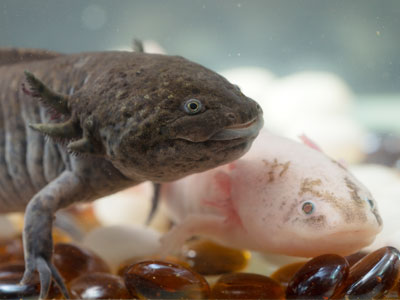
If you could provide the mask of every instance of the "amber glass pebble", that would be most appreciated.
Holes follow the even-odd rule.
[[[349,271],[348,262],[341,256],[330,254],[318,256],[307,262],[303,267],[299,269],[290,281],[286,290],[286,295],[287,299],[294,299],[298,298],[303,299],[326,299],[331,297],[338,286],[347,278]]]
[[[15,261],[22,261],[24,258],[23,251],[22,238],[20,237],[15,237],[17,238],[10,239],[0,240],[0,263],[10,262]]]
[[[171,263],[180,265],[184,267],[190,267],[189,264],[174,256],[170,256],[162,257],[158,255],[152,255],[150,256],[139,256],[133,257],[125,261],[118,266],[117,271],[117,275],[121,276],[123,277],[127,269],[132,265],[143,261],[156,260],[161,260],[164,262],[169,262]]]
[[[91,274],[86,274],[72,280],[69,284],[69,288],[72,299],[126,299],[137,298],[136,295],[130,295],[128,291],[125,286],[123,279],[120,277],[115,275],[104,273],[89,273]]]
[[[349,265],[350,268],[361,259],[367,255],[369,253],[362,251],[360,251],[345,257],[346,260],[348,261]]]
[[[38,279],[30,284],[23,285],[19,285],[19,281],[20,281],[23,275],[24,269],[24,262],[16,262],[14,263],[0,264],[0,299],[12,299],[30,297],[38,297],[40,288]]]
[[[25,266],[23,261],[18,262],[6,263],[0,265],[0,299],[11,299],[31,297],[38,298],[40,289],[39,278],[36,274],[32,283],[21,285],[19,283],[23,275]],[[58,299],[62,298],[61,294],[58,288],[53,283],[50,288],[49,295],[49,299],[58,298]]]
[[[204,299],[208,298],[210,291],[208,283],[201,275],[190,269],[176,264],[156,260],[152,261],[148,261],[140,262],[131,266],[125,273],[124,278],[126,286],[132,295],[137,294],[144,298],[159,299]]]
[[[211,298],[214,299],[285,299],[285,293],[283,287],[276,281],[266,276],[250,273],[231,273],[222,275],[212,288],[211,293]]]
[[[53,261],[55,266],[56,266],[66,282],[68,282],[77,277],[83,274],[90,273],[99,272],[103,272],[110,273],[110,269],[104,261],[93,252],[75,245],[68,243],[57,243],[54,248]]]
[[[250,257],[250,253],[247,251],[238,250],[222,246],[207,240],[196,240],[186,244],[184,248],[183,247],[182,259],[188,263],[193,270],[203,275],[217,275],[226,273],[235,272],[242,270],[246,267]]]
[[[344,283],[335,293],[334,298],[342,298],[345,294],[347,299],[371,299],[378,299],[383,298],[395,284],[398,276],[400,268],[399,251],[392,247],[384,247],[369,254],[360,260],[350,268],[350,272],[348,277]]]
[[[53,242],[54,244],[61,243],[67,243],[72,242],[72,238],[64,231],[58,228],[53,228],[52,233]]]
[[[306,262],[297,262],[295,263],[289,264],[282,267],[277,270],[272,274],[271,273],[270,277],[278,282],[286,289],[287,286],[289,282],[297,271],[302,267],[303,267]]]

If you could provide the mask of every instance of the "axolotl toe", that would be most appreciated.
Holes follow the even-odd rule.
[[[350,254],[370,244],[383,227],[376,202],[367,188],[354,177],[344,165],[328,157],[311,141],[303,136],[304,144],[278,136],[262,130],[249,152],[237,161],[199,174],[192,175],[161,187],[161,197],[165,202],[172,218],[178,224],[162,238],[162,248],[164,253],[170,251],[193,235],[203,235],[227,246],[288,255],[309,257],[326,253]]]
[[[60,275],[52,263],[52,221],[56,211],[78,201],[90,201],[148,180],[155,182],[172,181],[193,173],[207,170],[237,159],[247,151],[263,125],[262,112],[257,103],[243,95],[238,88],[214,72],[181,57],[129,52],[105,52],[65,55],[47,51],[22,49],[0,49],[0,130],[0,212],[26,211],[23,235],[26,268],[22,282],[29,282],[37,269],[41,282],[40,298],[45,298],[53,277],[67,298],[68,293]]]

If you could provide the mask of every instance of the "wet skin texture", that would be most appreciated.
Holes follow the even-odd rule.
[[[65,55],[38,50],[0,49],[0,212],[26,211],[23,236],[26,268],[22,283],[33,280],[34,271],[39,270],[41,282],[41,298],[45,298],[52,277],[66,296],[67,291],[56,269],[51,262],[53,245],[51,235],[52,221],[56,211],[78,201],[90,201],[147,180],[158,182],[172,181],[190,174],[203,171],[237,159],[247,151],[262,125],[262,111],[256,103],[242,94],[239,89],[214,72],[180,57],[128,52],[106,52]]]

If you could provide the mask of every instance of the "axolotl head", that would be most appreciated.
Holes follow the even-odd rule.
[[[140,53],[120,53],[113,58],[113,66],[108,72],[106,66],[104,73],[94,81],[96,101],[89,113],[97,126],[97,138],[105,156],[127,177],[142,178],[156,182],[171,181],[195,172],[200,172],[232,161],[240,157],[247,151],[263,125],[262,110],[256,102],[242,94],[240,90],[221,76],[206,68],[180,57]],[[113,99],[105,101],[98,99]]]
[[[289,255],[309,257],[326,253],[335,253],[344,255],[352,253],[370,244],[382,228],[382,221],[378,211],[376,202],[368,189],[351,174],[348,169],[341,164],[331,159],[321,152],[302,144],[279,137],[266,136],[262,132],[250,152],[243,158],[234,163],[237,181],[232,192],[235,198],[247,201],[235,201],[242,225],[253,249],[257,250]],[[271,143],[276,156],[266,152]],[[252,189],[244,188],[252,185]]]

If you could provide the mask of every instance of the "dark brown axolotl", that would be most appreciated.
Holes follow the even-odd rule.
[[[203,171],[232,161],[243,155],[249,148],[263,124],[262,111],[256,102],[243,95],[239,89],[214,72],[181,57],[131,52],[104,52],[67,55],[37,50],[0,49],[0,165],[0,212],[26,211],[23,235],[26,268],[22,283],[29,282],[35,271],[39,272],[41,283],[40,297],[45,299],[52,277],[67,298],[68,293],[58,272],[52,263],[52,222],[56,211],[78,201],[90,201],[148,180],[158,183],[175,180],[190,174]]]

